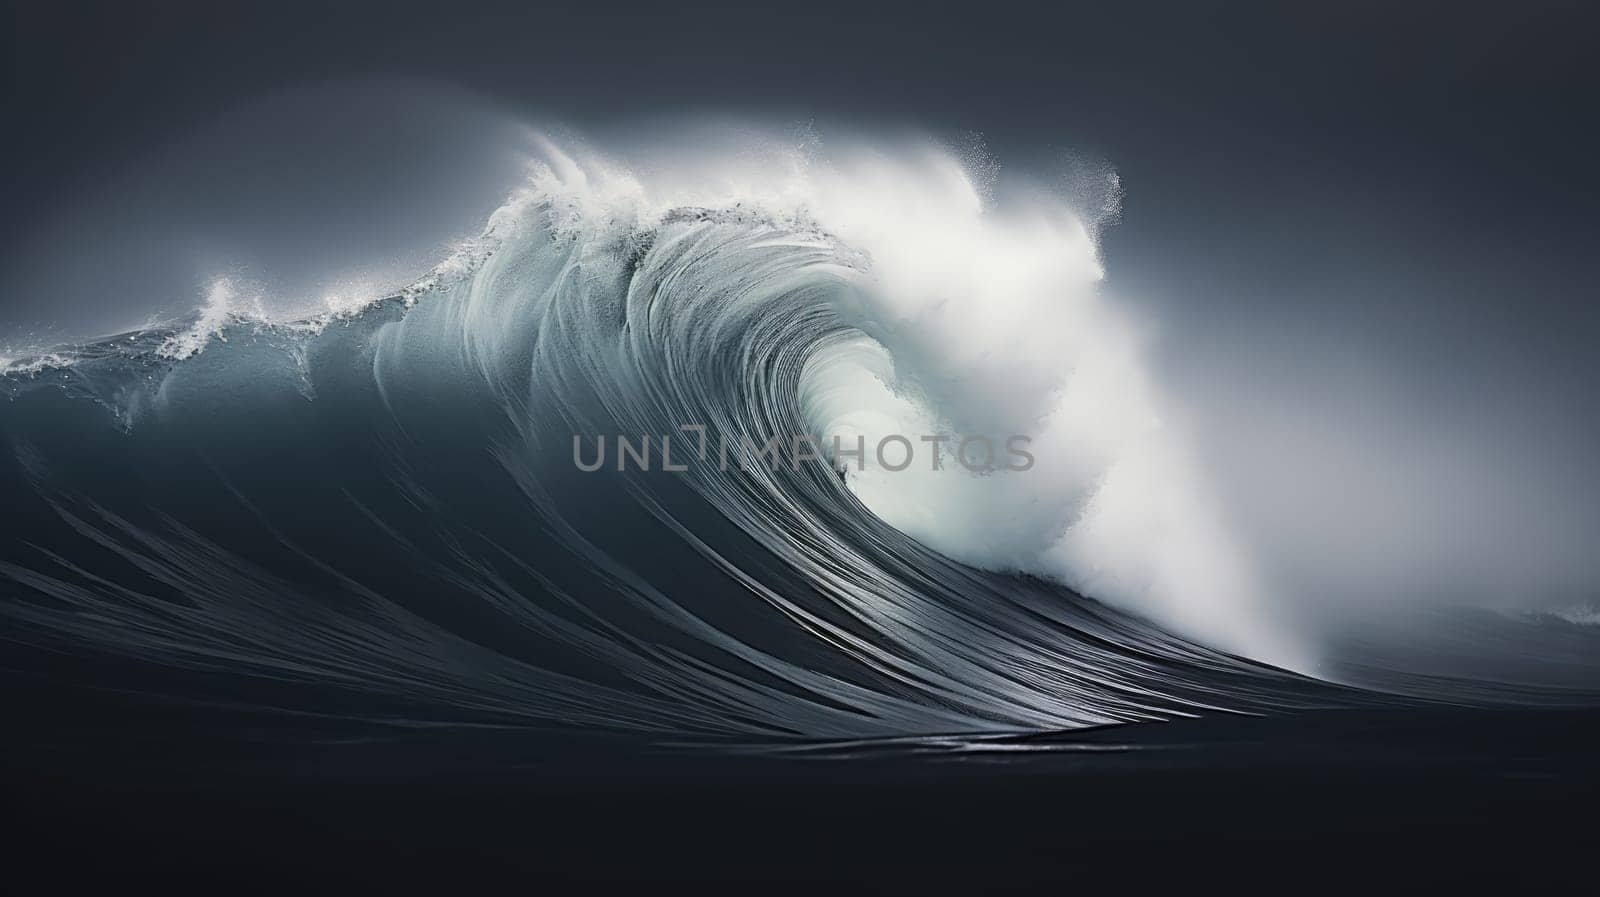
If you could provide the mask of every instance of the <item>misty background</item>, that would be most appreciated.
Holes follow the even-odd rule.
[[[228,274],[295,308],[406,283],[479,226],[519,176],[525,127],[555,123],[607,140],[683,115],[714,114],[837,129],[909,126],[952,137],[978,131],[1001,166],[1045,178],[1089,164],[1115,166],[1126,192],[1121,221],[1102,236],[1108,290],[1156,328],[1150,360],[1176,425],[1191,431],[1225,508],[1278,589],[1312,616],[1417,601],[1558,609],[1577,620],[1600,598],[1600,312],[1595,309],[1598,73],[1591,48],[1596,16],[1576,3],[1262,5],[1258,4],[668,5],[555,10],[524,3],[276,3],[241,9],[185,3],[11,6],[4,223],[0,235],[0,353],[123,330],[195,308],[209,279]]]

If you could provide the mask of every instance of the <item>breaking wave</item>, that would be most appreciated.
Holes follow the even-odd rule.
[[[1317,654],[1274,609],[1141,374],[1139,330],[1102,296],[1096,233],[1117,205],[1114,174],[1088,191],[1043,189],[996,203],[984,157],[910,140],[889,146],[816,146],[634,167],[545,145],[528,184],[493,215],[484,233],[401,294],[331,309],[319,318],[275,322],[230,281],[217,281],[195,320],[6,363],[0,483],[10,501],[0,583],[14,643],[131,663],[142,689],[286,709],[316,704],[340,715],[700,736],[852,737],[1073,727],[1225,710],[1264,711],[1375,701],[1376,696],[1290,672],[1315,668]],[[825,452],[796,466],[767,464],[739,447],[733,465],[688,464],[683,471],[574,467],[573,440],[689,433],[738,447],[805,433]],[[901,433],[1026,436],[1036,462],[1029,470],[968,470],[935,442],[940,469],[834,456],[832,447]]]

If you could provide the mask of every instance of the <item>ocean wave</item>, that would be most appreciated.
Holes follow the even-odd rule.
[[[135,664],[142,688],[280,708],[315,705],[341,715],[703,736],[856,737],[1061,728],[1223,711],[1266,711],[1382,700],[1284,670],[1307,657],[1266,605],[1142,381],[1135,330],[1102,298],[1094,222],[1057,198],[1002,212],[988,205],[969,160],[935,146],[781,155],[745,180],[734,165],[662,186],[599,158],[579,160],[547,144],[543,161],[483,232],[406,290],[294,321],[270,321],[229,281],[217,281],[196,318],[7,367],[0,433],[9,449],[0,477],[13,502],[0,569],[14,640],[52,650]],[[763,464],[739,448],[730,467],[575,470],[573,436],[679,434],[686,425],[736,448],[794,434],[831,438],[903,433],[1028,434],[1040,459],[1028,472],[895,471],[823,457],[795,466]],[[175,683],[158,672],[176,667],[196,674]]]

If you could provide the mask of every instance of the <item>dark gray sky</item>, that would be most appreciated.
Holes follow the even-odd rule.
[[[753,112],[765,119],[896,120],[941,131],[980,130],[1003,163],[1047,166],[1063,151],[1103,157],[1119,167],[1129,191],[1126,221],[1107,241],[1115,271],[1142,292],[1212,286],[1238,315],[1285,302],[1281,287],[1354,279],[1341,312],[1315,301],[1321,315],[1397,314],[1400,329],[1417,322],[1393,310],[1389,291],[1449,293],[1462,314],[1497,318],[1479,306],[1533,305],[1564,320],[1577,312],[1548,297],[1582,291],[1593,279],[1597,67],[1589,52],[1595,17],[1576,3],[1225,4],[1205,3],[601,4],[556,9],[525,2],[337,3],[27,3],[12,5],[4,244],[7,272],[0,327],[78,324],[75,284],[37,280],[71,262],[49,251],[69,237],[105,242],[107,203],[123,209],[111,218],[185,217],[224,244],[252,208],[266,207],[255,230],[291,235],[298,191],[334,184],[351,212],[369,215],[373,244],[424,201],[393,199],[396,184],[473,194],[440,213],[457,229],[505,173],[458,141],[470,109],[435,120],[446,105],[597,126],[688,109]],[[393,90],[380,102],[352,99],[350,82],[398,81],[464,97],[454,104]],[[437,172],[446,161],[490,169],[480,179]],[[308,111],[306,97],[331,85],[346,92]],[[1141,282],[1171,269],[1185,272],[1178,284]],[[333,209],[314,216],[358,232]],[[134,229],[148,235],[164,223],[138,219]],[[1379,268],[1388,290],[1367,288]],[[155,275],[133,292],[164,288]]]
[[[389,3],[116,3],[11,5],[0,346],[111,329],[194,305],[202,277],[231,267],[283,291],[317,291],[356,268],[385,276],[420,270],[446,240],[473,232],[517,173],[493,133],[519,120],[555,120],[602,132],[638,119],[706,110],[780,120],[911,125],[945,134],[979,130],[1002,164],[1047,172],[1070,157],[1104,159],[1119,169],[1127,194],[1122,222],[1104,237],[1110,288],[1162,324],[1158,373],[1189,413],[1236,511],[1288,566],[1348,551],[1347,575],[1316,574],[1327,589],[1365,588],[1365,569],[1385,588],[1482,588],[1503,568],[1509,539],[1516,579],[1547,572],[1547,591],[1592,595],[1600,570],[1590,548],[1600,536],[1600,310],[1596,310],[1600,69],[1592,48],[1600,17],[1580,3],[1285,3],[649,4]],[[1418,564],[1459,572],[1412,584]]]

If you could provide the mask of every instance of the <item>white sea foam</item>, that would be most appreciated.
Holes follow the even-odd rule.
[[[849,488],[882,519],[950,557],[984,568],[1040,574],[1226,649],[1289,666],[1309,665],[1309,652],[1270,617],[1252,561],[1228,531],[1181,433],[1165,424],[1144,365],[1140,328],[1103,294],[1096,234],[1102,215],[1115,212],[1115,176],[1076,194],[1097,198],[1086,212],[1073,203],[1074,191],[1013,190],[1002,204],[986,199],[995,169],[983,156],[919,139],[820,147],[813,137],[750,139],[712,153],[657,147],[633,165],[544,143],[531,187],[497,214],[491,236],[530,199],[549,199],[556,228],[612,228],[619,236],[683,207],[747,211],[796,228],[810,228],[861,253],[862,269],[839,290],[836,308],[862,335],[813,357],[802,384],[802,403],[823,446],[864,436],[869,447],[888,434],[983,434],[1001,448],[1011,435],[1026,435],[1037,462],[1030,470],[973,474],[954,462],[950,445],[938,471],[925,444],[908,470],[887,471],[869,453],[865,470],[850,469]]]
[[[1583,603],[1555,609],[1548,612],[1550,615],[1572,624],[1582,626],[1600,626],[1600,606],[1590,603]]]
[[[174,334],[163,342],[156,351],[160,356],[175,360],[184,360],[201,352],[212,339],[226,340],[223,330],[226,325],[240,315],[238,290],[230,278],[216,278],[209,286],[205,302],[194,322],[189,327]]]
[[[59,351],[52,351],[39,354],[29,355],[13,358],[0,356],[0,375],[34,376],[44,371],[68,367],[76,362],[77,358],[69,353]]]

